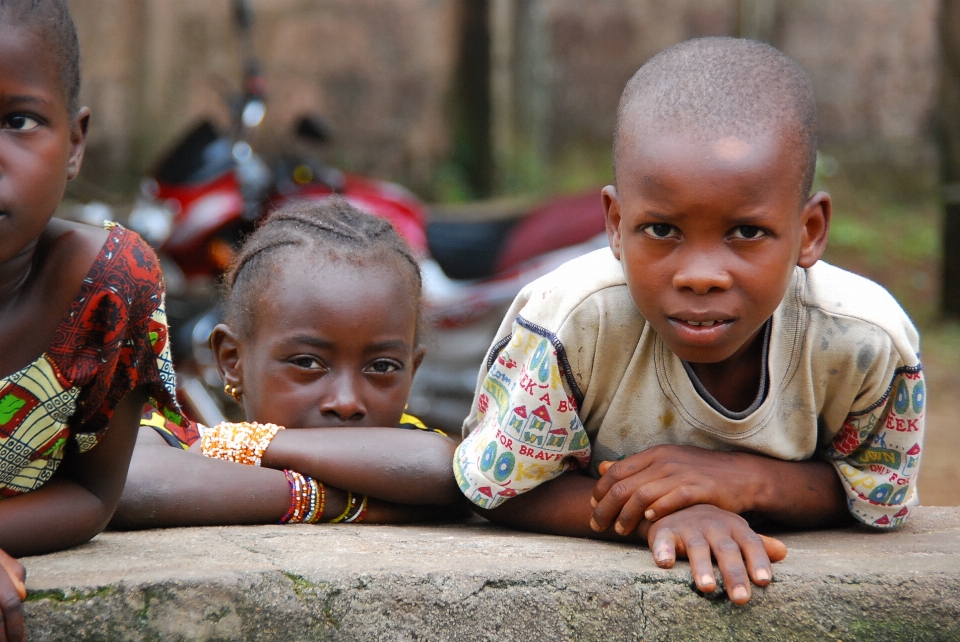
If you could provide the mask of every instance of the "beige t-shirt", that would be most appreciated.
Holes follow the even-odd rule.
[[[571,261],[523,289],[508,312],[481,371],[471,413],[464,423],[465,440],[457,450],[454,467],[462,491],[478,506],[491,508],[576,466],[590,466],[594,476],[599,462],[619,459],[658,444],[687,444],[710,449],[753,452],[785,460],[824,459],[833,462],[846,488],[850,511],[862,522],[884,528],[902,523],[917,502],[916,482],[922,442],[925,395],[916,329],[894,299],[876,283],[821,262],[809,269],[798,268],[782,302],[770,320],[765,391],[752,411],[732,414],[712,401],[639,313],[626,286],[620,264],[607,248]]]

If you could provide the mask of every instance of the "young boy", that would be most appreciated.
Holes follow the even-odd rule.
[[[610,247],[571,262],[524,288],[509,311],[490,350],[453,465],[462,491],[489,519],[521,528],[556,534],[648,541],[658,565],[671,566],[677,553],[688,556],[698,589],[716,590],[711,554],[716,558],[731,600],[741,604],[750,598],[750,581],[763,586],[771,579],[770,562],[786,555],[781,543],[758,537],[739,514],[756,513],[788,525],[813,528],[850,518],[884,529],[901,524],[918,500],[915,486],[923,427],[925,397],[916,330],[889,293],[867,280],[818,261],[826,244],[831,211],[830,196],[821,192],[810,196],[816,155],[814,98],[807,77],[793,61],[768,45],[728,37],[683,42],[653,57],[628,83],[621,98],[614,144],[615,185],[602,190]],[[581,467],[600,479],[565,473]]]

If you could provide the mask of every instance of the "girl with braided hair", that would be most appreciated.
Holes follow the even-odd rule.
[[[299,522],[411,522],[463,512],[452,506],[461,498],[451,471],[454,442],[403,413],[413,376],[425,353],[419,338],[421,283],[417,262],[389,222],[359,212],[337,196],[323,201],[291,204],[271,214],[245,243],[226,278],[225,320],[211,334],[211,346],[226,390],[242,406],[249,423],[227,423],[198,431],[142,426],[126,487],[112,525],[117,528]]]

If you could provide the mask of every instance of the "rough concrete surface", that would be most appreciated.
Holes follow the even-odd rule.
[[[27,626],[29,641],[88,640],[579,640],[960,640],[960,508],[920,508],[907,526],[894,533],[873,533],[857,528],[782,536],[790,550],[788,558],[775,566],[775,581],[766,589],[755,588],[750,605],[737,607],[720,595],[704,596],[693,590],[686,562],[669,571],[657,568],[645,548],[507,531],[487,523],[405,527],[362,525],[223,527],[103,534],[75,550],[22,560],[28,570]]]

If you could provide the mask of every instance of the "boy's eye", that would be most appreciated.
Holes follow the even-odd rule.
[[[659,223],[661,224],[655,224],[645,225],[642,229],[643,233],[652,238],[660,239],[675,238],[679,237],[679,230],[672,225]]]
[[[39,126],[40,123],[35,119],[29,116],[23,115],[12,115],[7,118],[4,124],[6,128],[19,131],[28,131],[34,129]]]
[[[760,238],[766,235],[766,233],[762,228],[755,226],[745,225],[736,227],[732,232],[733,238],[751,240]]]
[[[370,364],[366,369],[367,372],[375,374],[389,374],[403,369],[403,365],[396,361],[389,359],[379,359]]]
[[[319,370],[326,369],[322,361],[316,357],[305,355],[290,358],[289,363],[301,368],[312,370]]]

